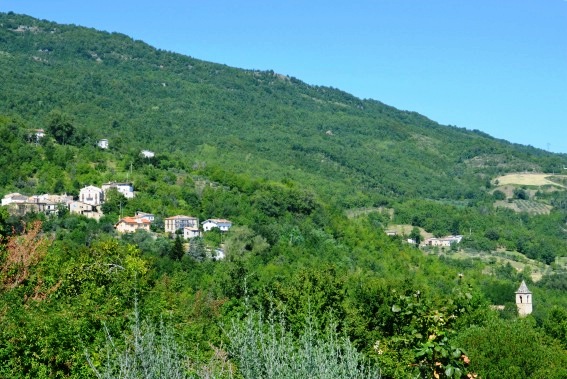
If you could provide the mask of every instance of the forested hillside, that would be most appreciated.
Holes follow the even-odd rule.
[[[562,173],[567,157],[493,138],[481,132],[438,124],[415,112],[401,111],[374,100],[359,99],[337,89],[307,85],[300,80],[272,72],[242,70],[163,51],[120,34],[37,20],[26,16],[0,13],[0,197],[15,192],[28,196],[66,193],[77,198],[82,187],[112,182],[132,182],[136,196],[108,195],[99,220],[78,215],[63,206],[54,213],[14,214],[8,206],[0,210],[0,377],[66,378],[115,377],[117,370],[146,371],[162,366],[161,377],[242,378],[332,377],[383,378],[432,377],[562,378],[567,376],[567,273],[562,265],[566,256],[567,180]],[[185,241],[164,231],[164,219],[176,215],[229,219],[233,225],[229,232],[202,231],[202,237]],[[140,211],[156,215],[150,231],[120,234],[114,229],[118,220]],[[534,313],[526,318],[518,318],[513,294],[524,279],[533,293]],[[427,236],[462,235],[462,241],[449,247],[415,246]],[[508,182],[500,175],[546,173],[547,182]],[[101,149],[96,142],[108,138],[109,149]],[[225,259],[211,259],[215,251],[223,251]],[[141,150],[156,152],[154,157],[142,157]]]

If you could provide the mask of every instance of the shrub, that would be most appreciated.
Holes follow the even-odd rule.
[[[299,378],[324,379],[353,379],[380,378],[380,373],[378,369],[366,363],[361,353],[357,352],[347,337],[340,337],[332,324],[324,333],[317,332],[316,320],[307,319],[304,329],[297,338],[288,330],[282,321],[277,321],[270,317],[266,322],[258,312],[250,312],[242,323],[234,322],[227,333],[230,344],[229,351],[238,363],[239,370],[244,379],[276,379]]]

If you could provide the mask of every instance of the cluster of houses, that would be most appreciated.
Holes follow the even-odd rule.
[[[217,228],[222,232],[228,231],[232,226],[231,221],[224,219],[210,219],[206,220],[202,223],[200,229],[199,219],[195,217],[182,215],[177,215],[164,219],[164,232],[172,234],[181,233],[186,240],[202,236],[201,227],[204,232]],[[118,233],[132,233],[141,230],[150,231],[150,228],[156,217],[152,214],[137,211],[135,216],[122,218],[114,225]]]
[[[436,237],[428,238],[421,242],[420,246],[443,247],[450,247],[455,244],[461,243],[463,236],[461,235],[449,235],[451,236],[440,237]],[[394,230],[387,230],[386,233],[389,236],[396,236],[398,233]],[[417,242],[413,239],[409,238],[405,241],[410,244],[414,244]]]
[[[47,194],[30,196],[26,196],[19,193],[11,193],[4,196],[1,201],[1,205],[7,207],[9,213],[13,215],[22,216],[28,213],[37,213],[54,214],[58,212],[60,206],[67,206],[73,202],[73,197],[65,195],[53,195]]]
[[[108,150],[109,148],[109,140],[107,139],[102,139],[98,140],[97,145],[100,149]],[[140,155],[144,158],[151,158],[155,157],[155,153],[153,151],[147,150],[141,150]]]
[[[17,193],[11,193],[4,196],[1,201],[1,206],[6,206],[10,214],[18,216],[22,216],[28,213],[37,213],[54,214],[58,212],[61,206],[68,209],[70,213],[79,214],[98,220],[102,216],[102,212],[99,207],[104,203],[105,195],[110,189],[115,189],[129,199],[134,198],[134,191],[131,183],[124,183],[110,182],[102,185],[102,187],[90,186],[83,187],[80,191],[78,200],[73,199],[73,197],[65,194],[61,195],[55,195],[47,194],[28,196]]]
[[[62,206],[67,208],[69,212],[98,220],[103,214],[100,207],[104,203],[106,195],[110,189],[115,189],[129,199],[134,198],[135,194],[132,183],[124,183],[110,182],[98,187],[92,185],[81,188],[77,201],[68,195],[54,195],[46,194],[42,195],[26,196],[19,193],[11,193],[4,196],[1,201],[1,206],[6,206],[11,215],[22,216],[28,213],[35,213],[56,214]],[[222,232],[228,231],[232,225],[231,221],[224,219],[208,219],[200,224],[198,218],[184,215],[178,215],[164,219],[164,229],[166,233],[174,234],[181,232],[184,239],[189,239],[200,237],[202,233],[217,228]],[[149,213],[137,212],[134,216],[121,218],[114,226],[118,233],[131,233],[141,230],[150,231],[151,224],[155,222],[155,216]]]

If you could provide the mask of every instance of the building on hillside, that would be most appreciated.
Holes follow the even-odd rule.
[[[52,195],[48,194],[28,196],[22,195],[18,193],[12,193],[4,196],[2,200],[2,206],[6,206],[9,213],[13,215],[22,216],[28,213],[35,213],[56,214],[61,206],[67,207],[70,202],[72,202],[72,197],[65,195]]]
[[[187,239],[191,239],[196,237],[200,237],[201,235],[201,233],[198,227],[184,227],[183,230],[183,238],[187,240]]]
[[[533,309],[532,300],[532,294],[526,285],[525,281],[522,281],[520,286],[516,292],[515,291],[516,297],[516,303],[518,311],[518,315],[521,317],[524,317],[532,313]]]
[[[165,232],[170,233],[174,233],[178,230],[182,230],[183,228],[188,227],[199,228],[199,222],[198,218],[194,217],[181,215],[171,217],[167,218],[164,221]]]
[[[156,154],[152,151],[146,150],[142,150],[140,154],[141,154],[142,157],[147,158],[153,158],[155,155]]]
[[[104,201],[104,193],[102,189],[98,187],[94,186],[86,186],[80,190],[79,197],[79,201],[88,204],[95,206],[101,205]]]
[[[107,149],[109,148],[109,144],[108,139],[102,139],[98,141],[97,146],[102,149]]]
[[[6,206],[13,203],[24,203],[28,201],[28,196],[23,195],[19,193],[11,193],[6,195],[2,198],[1,203],[2,206]]]
[[[439,238],[429,238],[424,241],[424,245],[431,246],[450,247],[451,245],[460,243],[463,237],[464,236],[458,235],[454,236],[450,236]]]
[[[119,192],[123,194],[127,199],[131,199],[134,198],[134,191],[132,183],[126,183],[110,182],[102,185],[102,191],[106,194],[107,191],[111,189],[115,189]]]
[[[25,202],[23,203],[11,203],[6,206],[9,214],[15,216],[23,216],[29,213],[50,213],[48,208],[45,203],[35,203]]]
[[[154,214],[138,211],[136,211],[135,216],[137,218],[145,218],[149,220],[152,224],[155,220],[155,216]]]
[[[204,231],[209,231],[213,229],[213,228],[217,228],[221,231],[224,232],[228,231],[231,227],[232,226],[232,222],[228,220],[224,219],[207,219],[202,223],[202,227]]]
[[[74,201],[69,204],[69,212],[72,214],[78,214],[84,216],[88,218],[97,220],[97,221],[101,218],[102,214],[98,212],[96,207],[90,204],[85,203],[78,201]]]
[[[148,219],[144,218],[129,217],[125,217],[121,219],[115,225],[115,229],[120,233],[133,233],[139,230],[144,230],[150,232],[150,222]]]
[[[36,140],[40,140],[41,138],[45,137],[45,133],[44,129],[35,129],[34,132],[34,134],[36,138]]]
[[[45,130],[43,129],[33,129],[29,131],[28,136],[28,142],[30,142],[38,144],[42,138],[43,139],[45,136]]]
[[[397,231],[393,230],[387,230],[386,233],[386,235],[391,236],[395,236],[397,235]]]
[[[54,214],[58,212],[60,206],[64,206],[66,209],[73,200],[72,196],[62,195],[58,195],[44,194],[42,195],[36,195],[28,197],[28,203],[33,204],[38,204],[42,208],[42,212],[48,214]]]

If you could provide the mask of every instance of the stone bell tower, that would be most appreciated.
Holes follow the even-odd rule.
[[[515,293],[516,295],[516,303],[518,310],[518,314],[520,317],[524,317],[532,313],[532,294],[530,290],[526,287],[525,281],[522,281],[521,285]]]

